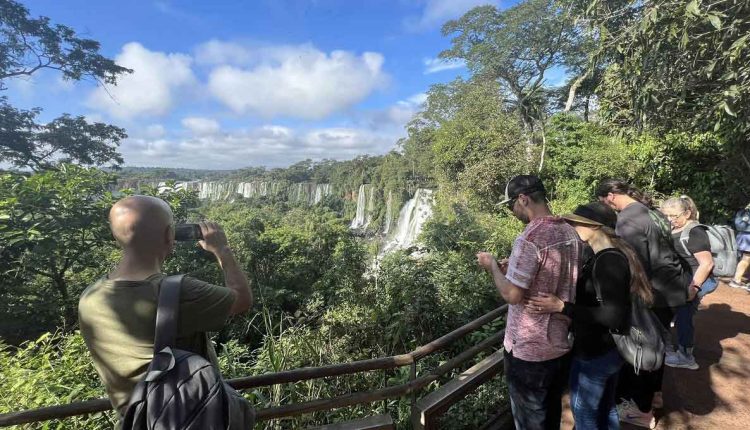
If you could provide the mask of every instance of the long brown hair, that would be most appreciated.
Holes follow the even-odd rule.
[[[647,276],[640,260],[635,250],[623,239],[616,235],[615,230],[603,225],[600,229],[610,240],[615,248],[621,251],[626,256],[631,274],[630,289],[630,293],[640,298],[643,303],[648,304],[653,303],[654,298],[650,282]]]
[[[634,186],[625,181],[617,179],[608,179],[599,183],[595,191],[595,195],[598,197],[606,197],[609,193],[626,195],[643,204],[648,207],[653,209],[654,205],[651,197]]]

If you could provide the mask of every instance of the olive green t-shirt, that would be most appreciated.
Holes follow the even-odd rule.
[[[81,333],[91,354],[96,369],[105,386],[113,407],[122,415],[130,395],[136,384],[143,378],[153,356],[156,314],[159,285],[165,274],[155,274],[142,281],[114,281],[104,278],[91,285],[80,295],[78,312]],[[216,364],[216,357],[212,346],[206,335],[207,331],[218,331],[225,323],[234,300],[234,295],[231,289],[214,285],[185,276],[182,282],[178,318],[178,338],[175,347],[199,354]]]

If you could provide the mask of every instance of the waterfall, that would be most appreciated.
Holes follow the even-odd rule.
[[[423,189],[419,188],[416,192],[413,198],[406,202],[400,211],[394,235],[386,242],[380,254],[381,256],[391,251],[398,249],[405,249],[413,246],[422,230],[424,224],[431,216],[434,202],[433,191],[428,189]]]
[[[386,202],[386,212],[384,225],[383,234],[389,234],[390,228],[392,221],[392,191],[389,191]]]
[[[355,217],[350,226],[351,229],[365,229],[369,223],[370,219],[370,212],[368,210],[368,206],[372,206],[373,202],[373,191],[371,191],[369,201],[367,197],[367,191],[373,188],[371,184],[362,184],[359,188],[357,200],[357,208]]]
[[[321,202],[323,198],[331,194],[331,184],[317,184],[315,190],[314,198],[312,204],[317,204]]]

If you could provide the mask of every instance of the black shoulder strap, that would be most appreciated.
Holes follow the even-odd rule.
[[[595,273],[597,260],[599,256],[595,255],[592,258],[592,266],[590,274],[595,291],[597,301],[601,307],[603,300],[601,293],[601,290]]]
[[[182,279],[185,275],[176,275],[163,278],[161,282],[159,293],[155,332],[154,351],[155,355],[165,347],[173,347],[176,341],[177,333],[179,302]]]
[[[597,301],[601,306],[603,303],[603,299],[601,294],[601,290],[596,275],[596,264],[598,261],[598,259],[606,253],[615,253],[619,255],[622,255],[619,250],[611,249],[606,249],[599,254],[592,257],[593,261],[591,272],[592,281],[596,294]]]

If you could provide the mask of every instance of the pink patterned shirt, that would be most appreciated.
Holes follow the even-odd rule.
[[[560,217],[548,216],[532,220],[516,240],[509,261],[506,277],[512,284],[525,290],[524,297],[530,297],[542,292],[551,293],[563,300],[573,302],[575,298],[575,290],[582,248],[582,244],[574,228],[569,225]],[[505,350],[513,352],[514,357],[527,361],[537,362],[550,360],[562,356],[570,350],[568,339],[569,319],[560,313],[537,315],[527,313],[522,302],[518,304],[509,306],[504,343]]]

